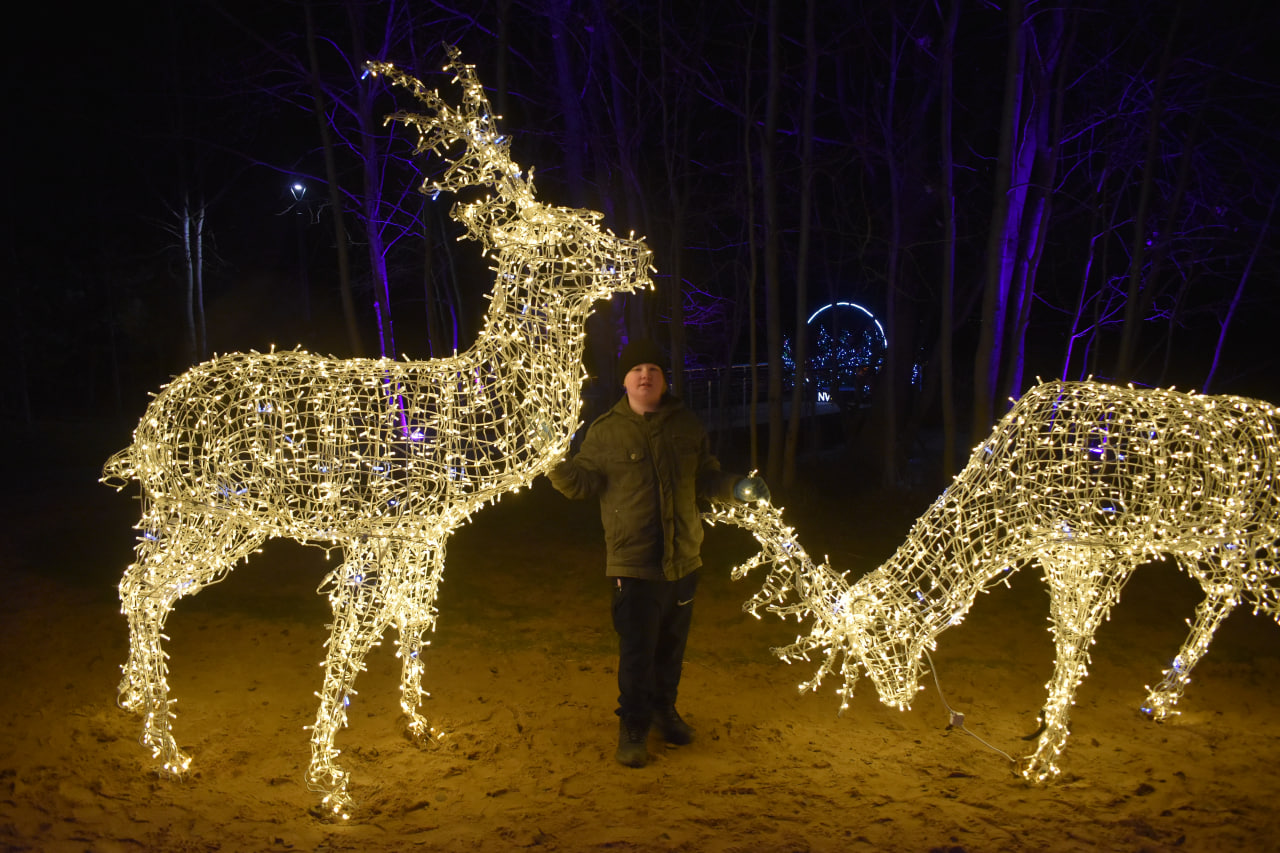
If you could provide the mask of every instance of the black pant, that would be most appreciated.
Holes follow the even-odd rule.
[[[620,692],[618,714],[626,718],[648,720],[655,708],[676,704],[683,660],[692,614],[692,607],[699,577],[696,571],[677,581],[652,581],[633,578],[611,578],[613,589],[612,613],[614,626],[619,638],[618,684]]]

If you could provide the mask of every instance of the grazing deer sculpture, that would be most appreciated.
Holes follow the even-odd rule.
[[[533,200],[533,181],[513,163],[473,69],[451,48],[448,66],[464,93],[459,109],[387,64],[369,68],[412,90],[431,114],[391,116],[419,130],[418,152],[433,150],[449,164],[442,179],[423,184],[428,194],[486,185],[497,194],[476,203],[456,203],[451,213],[495,260],[496,283],[481,334],[470,351],[430,361],[325,358],[300,351],[226,355],[189,369],[157,394],[134,433],[133,444],[106,462],[103,481],[121,488],[130,479],[140,482],[143,509],[136,555],[119,588],[131,640],[119,690],[120,704],[144,715],[142,740],[171,774],[186,772],[190,761],[174,740],[162,630],[176,601],[220,580],[269,537],[342,548],[345,560],[321,583],[334,611],[320,702],[313,730],[308,782],[334,816],[349,817],[348,774],[338,765],[335,743],[366,654],[391,625],[398,631],[403,709],[414,737],[432,734],[419,710],[425,633],[434,628],[447,539],[473,512],[524,486],[562,459],[580,422],[585,324],[595,302],[649,286],[650,252],[641,240],[619,238],[599,226],[600,213],[545,206]]]
[[[1140,710],[1158,721],[1170,716],[1218,627],[1241,601],[1280,621],[1276,543],[1280,535],[1280,443],[1280,410],[1264,402],[1242,398],[1116,387],[1092,382],[1048,382],[1028,390],[980,445],[952,484],[916,522],[905,541],[885,564],[851,584],[827,564],[815,566],[772,505],[715,505],[707,520],[738,525],[752,532],[763,550],[733,572],[736,579],[761,563],[773,566],[763,588],[744,608],[812,620],[810,634],[775,652],[785,660],[825,655],[817,673],[801,689],[813,689],[836,668],[844,678],[842,711],[847,708],[860,667],[869,674],[883,703],[905,710],[919,688],[923,657],[941,632],[962,620],[978,595],[1030,561],[1040,563],[1048,588],[1056,659],[1036,748],[1018,762],[1022,776],[1037,783],[1060,772],[1055,759],[1067,741],[1069,711],[1076,688],[1087,673],[1089,645],[1132,572],[1143,562],[1169,557],[1205,591],[1186,640],[1155,688],[1150,688]]]

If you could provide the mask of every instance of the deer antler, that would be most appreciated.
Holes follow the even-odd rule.
[[[594,229],[603,216],[595,211],[546,206],[534,200],[533,168],[526,173],[510,156],[510,138],[499,133],[491,106],[472,65],[462,63],[457,47],[445,44],[449,60],[443,68],[454,71],[453,81],[463,88],[462,105],[456,109],[414,77],[385,62],[369,62],[366,66],[371,74],[386,76],[394,84],[409,89],[429,110],[428,116],[402,111],[389,115],[385,121],[398,121],[417,130],[416,154],[432,152],[449,164],[442,177],[424,180],[420,191],[435,198],[442,191],[454,192],[469,186],[489,186],[497,192],[497,200],[487,196],[482,202],[456,202],[450,215],[466,227],[471,237],[482,243],[485,252],[517,245],[527,246],[563,242],[563,234],[585,227]],[[455,157],[446,152],[460,141],[464,144],[464,151]]]
[[[437,90],[427,88],[422,82],[387,62],[370,62],[365,65],[373,75],[386,76],[394,84],[406,88],[431,111],[429,115],[422,115],[401,111],[387,116],[384,122],[397,121],[417,129],[419,137],[414,153],[433,152],[451,164],[440,179],[424,181],[422,191],[434,196],[442,191],[455,191],[468,186],[492,185],[508,201],[516,203],[522,198],[533,199],[532,176],[523,179],[520,167],[509,157],[510,138],[500,133],[489,101],[472,65],[462,63],[457,47],[445,45],[449,60],[443,69],[455,71],[453,82],[460,84],[463,91],[461,106],[455,109],[442,99]],[[445,151],[458,142],[464,142],[464,152],[458,157],[450,157]]]
[[[528,217],[527,211],[541,207],[535,202],[532,170],[526,175],[510,155],[510,138],[500,133],[489,101],[472,65],[462,63],[457,47],[445,45],[449,60],[443,68],[454,71],[453,81],[462,87],[462,104],[456,108],[447,103],[436,90],[427,88],[421,81],[386,62],[369,62],[366,66],[370,73],[387,77],[394,84],[407,89],[429,109],[426,115],[402,111],[387,116],[384,122],[397,121],[415,129],[418,135],[414,154],[434,153],[449,164],[441,177],[424,179],[419,191],[434,198],[444,191],[456,192],[464,187],[487,186],[497,191],[497,200],[488,197],[481,203],[455,203],[450,215],[466,226],[472,238],[482,243],[485,251],[515,242],[530,242],[513,236],[513,224]],[[461,141],[464,151],[453,156],[448,152]]]
[[[855,657],[849,655],[848,638],[842,630],[849,606],[849,585],[844,574],[835,572],[826,558],[822,564],[815,564],[799,542],[794,529],[783,522],[782,509],[765,501],[751,505],[712,501],[712,511],[702,516],[708,523],[727,523],[749,530],[762,550],[732,571],[732,579],[739,580],[758,565],[772,566],[760,590],[742,608],[759,619],[761,607],[783,619],[794,617],[799,623],[810,617],[813,621],[808,636],[798,636],[793,644],[772,650],[784,661],[796,659],[810,660],[811,651],[824,657],[813,678],[799,686],[802,692],[814,691],[828,673],[838,670],[844,677],[844,686],[837,691],[844,697],[842,710],[846,707],[857,677]],[[791,603],[788,598],[793,591],[796,597]]]

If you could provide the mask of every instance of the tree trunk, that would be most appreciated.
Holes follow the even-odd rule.
[[[191,208],[188,194],[184,193],[181,207],[178,213],[179,220],[178,229],[183,261],[183,275],[185,284],[184,301],[185,305],[186,341],[189,362],[194,363],[198,360],[199,348],[196,329],[195,314],[195,290]]]
[[[620,64],[619,56],[627,56],[620,48],[616,30],[611,24],[607,0],[594,0],[593,11],[595,22],[591,35],[593,43],[604,57],[608,75],[609,126],[598,134],[604,138],[612,138],[616,162],[617,182],[609,180],[607,166],[602,157],[598,171],[605,172],[599,184],[611,188],[610,198],[623,200],[623,208],[605,212],[613,213],[620,232],[651,233],[648,200],[640,173],[639,148],[634,128],[644,126],[644,101],[634,96],[634,87],[622,79],[624,68],[637,75],[638,69]],[[649,293],[640,292],[611,302],[612,328],[648,329],[656,325],[656,318],[648,317],[653,301]]]
[[[1149,303],[1154,282],[1144,280],[1144,269],[1151,195],[1154,189],[1155,174],[1159,166],[1159,141],[1164,105],[1164,90],[1168,75],[1174,39],[1180,20],[1181,4],[1175,4],[1153,91],[1153,97],[1149,115],[1146,158],[1131,242],[1128,286],[1120,344],[1114,372],[1118,381],[1130,381],[1142,321],[1144,300]]]
[[[952,130],[954,86],[954,52],[961,0],[951,0],[942,47],[941,70],[942,77],[941,108],[941,159],[943,234],[943,266],[941,288],[939,362],[943,438],[942,477],[944,482],[957,473],[956,460],[957,436],[953,366],[953,348],[956,233],[954,174]]]
[[[365,353],[358,325],[352,291],[348,243],[343,214],[344,207],[342,191],[339,183],[333,139],[327,117],[320,79],[313,11],[310,0],[304,0],[306,27],[306,39],[309,63],[313,113],[319,129],[332,214],[341,301],[349,347],[352,355],[358,357]]]
[[[668,53],[663,51],[660,58],[660,76],[664,90],[660,102],[663,141],[663,161],[669,217],[667,243],[667,275],[661,279],[666,285],[659,284],[660,295],[664,296],[669,319],[667,331],[671,364],[672,393],[683,399],[686,395],[684,363],[687,345],[683,296],[683,249],[685,230],[685,211],[689,195],[689,133],[690,119],[684,94],[683,76],[672,72],[668,64]],[[669,81],[675,81],[675,88],[666,88]]]
[[[768,58],[768,84],[766,96],[766,112],[762,152],[762,185],[764,197],[764,269],[766,324],[768,355],[768,448],[765,477],[776,484],[781,482],[784,419],[782,393],[782,352],[779,241],[778,180],[776,167],[778,114],[780,91],[780,60],[781,40],[778,30],[779,0],[769,0],[767,48]]]
[[[1278,187],[1271,199],[1263,224],[1260,228],[1249,258],[1239,278],[1229,307],[1221,322],[1219,334],[1215,348],[1212,363],[1203,385],[1202,391],[1208,394],[1218,367],[1227,332],[1241,301],[1246,284],[1269,229],[1277,203],[1280,198],[1280,187]]]
[[[1098,252],[1097,243],[1106,233],[1101,231],[1101,212],[1103,207],[1100,188],[1105,183],[1105,179],[1095,187],[1088,232],[1090,236],[1075,307],[1067,334],[1060,377],[1065,380],[1072,380],[1071,364],[1077,339],[1083,335],[1081,329],[1086,309],[1090,302],[1089,288],[1093,268]],[[1089,325],[1092,334],[1096,334],[1096,327]]]
[[[747,293],[748,355],[749,374],[746,380],[749,384],[749,393],[745,415],[747,419],[749,444],[749,469],[754,471],[759,469],[759,419],[757,415],[759,404],[759,343],[758,326],[759,252],[756,215],[756,185],[754,165],[756,153],[753,147],[752,140],[756,126],[750,88],[752,58],[755,30],[753,25],[745,56],[743,78],[746,82],[743,95],[742,156],[745,170],[744,189],[746,213]]]
[[[899,161],[895,128],[897,87],[902,57],[898,19],[894,15],[889,37],[888,80],[881,125],[889,194],[889,232],[886,250],[885,284],[885,326],[889,338],[883,370],[877,390],[876,404],[881,422],[881,484],[885,489],[898,486],[902,467],[899,462],[901,447],[899,432],[901,398],[901,386],[899,380],[904,335],[900,317],[899,265],[903,230],[903,196],[902,165]]]
[[[794,361],[796,366],[791,399],[791,410],[787,428],[782,485],[785,494],[795,486],[797,450],[800,431],[807,406],[806,380],[809,253],[812,212],[812,190],[814,175],[813,149],[814,137],[814,103],[817,86],[816,0],[805,0],[805,76],[802,119],[801,188],[799,203],[799,240],[797,252],[795,333]]]
[[[1044,37],[1031,28],[1028,34],[1034,45],[1029,66],[1032,91],[1027,114],[1022,123],[1027,135],[1026,144],[1033,152],[1021,222],[1018,226],[1018,251],[1014,277],[1014,291],[1017,295],[1017,311],[1007,355],[1003,396],[1009,398],[1021,395],[1025,365],[1025,341],[1035,297],[1037,275],[1051,221],[1067,82],[1066,58],[1074,41],[1075,30],[1074,19],[1069,32],[1065,28],[1064,11],[1050,10],[1041,20],[1048,21]]]
[[[207,327],[204,300],[204,283],[203,274],[204,254],[203,249],[206,206],[202,197],[196,208],[194,226],[194,277],[197,357],[202,361],[208,357]]]
[[[971,435],[975,438],[986,433],[992,424],[999,370],[1004,342],[1009,280],[1006,274],[1010,240],[1009,223],[1015,220],[1011,213],[1010,196],[1014,171],[1018,124],[1021,118],[1021,104],[1025,66],[1022,0],[1010,0],[1008,15],[1009,42],[998,158],[993,190],[994,204],[986,256],[986,271],[982,309],[982,327],[975,361]]]
[[[393,307],[391,301],[386,255],[387,251],[383,232],[384,224],[381,208],[383,204],[382,158],[377,149],[377,140],[383,125],[380,119],[374,117],[371,93],[372,78],[355,81],[355,119],[362,173],[361,216],[369,260],[369,268],[375,295],[375,312],[379,325],[380,355],[396,359],[399,355],[395,340]],[[361,3],[348,1],[346,6],[352,42],[352,55],[363,58],[368,56],[364,38],[365,22]],[[386,47],[384,43],[372,59],[385,60]],[[391,21],[395,15],[395,3],[389,3],[386,20]]]
[[[590,143],[587,132],[582,99],[578,83],[580,73],[569,50],[576,40],[571,19],[573,13],[571,0],[553,0],[544,7],[551,35],[552,59],[556,73],[557,101],[562,122],[564,144],[560,147],[564,157],[563,178],[562,184],[573,207],[585,208],[591,206],[585,191],[585,152]],[[597,369],[596,399],[588,401],[587,419],[599,414],[616,398],[615,392],[621,389],[621,377],[616,375],[616,360],[619,342],[609,312],[596,312],[587,320],[588,344],[591,360]]]

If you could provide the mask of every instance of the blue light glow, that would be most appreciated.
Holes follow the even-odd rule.
[[[852,308],[862,312],[872,320],[880,334],[881,340],[884,347],[887,348],[887,337],[878,319],[866,308],[856,303],[840,301],[842,302],[830,303],[816,310],[806,321],[806,325],[811,325],[816,318],[828,310],[834,307],[843,307]]]

